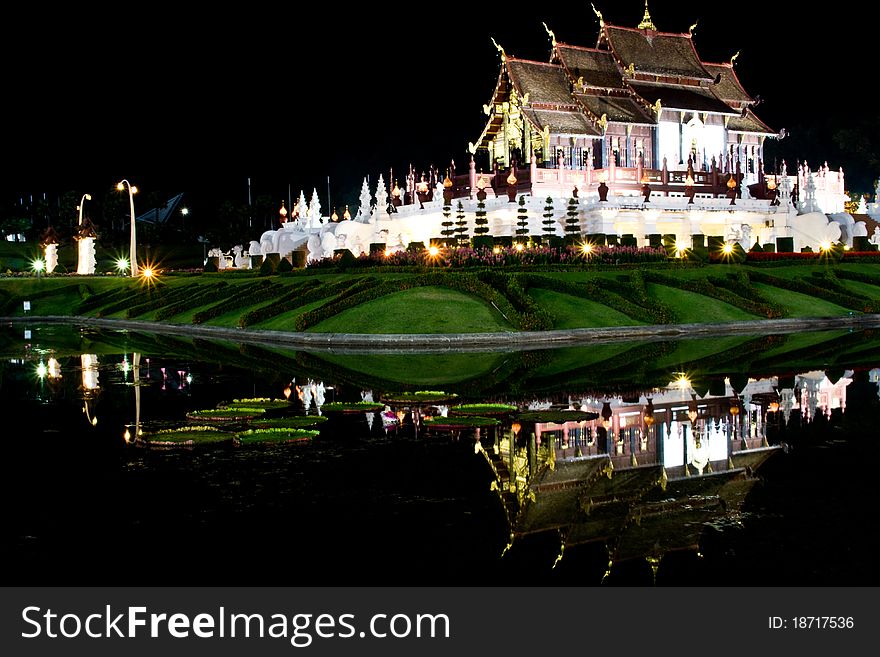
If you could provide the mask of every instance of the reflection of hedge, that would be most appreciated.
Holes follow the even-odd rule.
[[[816,285],[800,279],[787,279],[770,275],[763,272],[754,271],[749,274],[753,281],[766,284],[775,287],[789,290],[823,299],[846,308],[864,312],[875,312],[880,305],[876,302],[862,297],[858,297],[849,292],[845,294]]]
[[[191,289],[191,294],[185,299],[162,307],[158,309],[155,316],[157,320],[163,320],[191,309],[197,306],[207,304],[225,297],[228,292],[228,283],[221,281],[215,285]]]
[[[681,279],[653,271],[643,273],[645,279],[657,283],[670,287],[697,293],[707,297],[714,298],[756,315],[764,316],[770,318],[779,318],[784,316],[784,311],[779,305],[744,297],[738,294],[731,289],[715,285],[712,281],[705,279]]]
[[[233,295],[206,309],[193,314],[192,324],[199,324],[241,307],[265,301],[277,296],[281,286],[272,283],[267,279],[238,286]]]

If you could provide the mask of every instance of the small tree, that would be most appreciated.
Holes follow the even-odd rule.
[[[485,208],[485,203],[482,199],[478,201],[475,219],[475,228],[474,230],[475,236],[481,236],[486,234],[489,232],[487,215]]]
[[[547,238],[555,236],[555,232],[556,226],[553,217],[554,214],[553,201],[552,197],[548,196],[546,202],[544,209],[543,231]]]
[[[567,237],[574,238],[580,234],[580,222],[578,218],[578,199],[571,197],[568,203],[565,231]]]
[[[457,205],[456,224],[455,234],[459,245],[464,245],[468,242],[467,227],[467,223],[463,206],[460,200]]]
[[[441,235],[447,240],[451,239],[455,232],[454,224],[451,218],[452,212],[451,207],[448,202],[443,207],[443,212],[442,212],[444,219],[441,223],[442,227]]]
[[[516,235],[519,242],[526,242],[529,234],[528,221],[528,211],[525,200],[525,196],[521,195],[519,199],[519,207],[517,213],[518,220],[517,224]]]

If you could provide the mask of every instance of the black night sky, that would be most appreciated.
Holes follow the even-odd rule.
[[[292,10],[255,2],[209,5],[202,12],[164,4],[133,4],[104,9],[20,10],[5,20],[0,48],[4,73],[2,157],[4,161],[3,198],[107,189],[124,176],[145,191],[184,192],[206,214],[220,199],[247,202],[249,176],[253,193],[287,199],[288,189],[318,190],[325,210],[328,175],[333,205],[356,204],[361,180],[369,174],[372,184],[391,167],[401,174],[411,161],[421,171],[433,163],[444,169],[452,157],[462,169],[468,160],[467,144],[478,137],[500,65],[491,35],[514,57],[547,60],[550,41],[541,23],[545,20],[561,42],[594,46],[599,24],[588,2],[394,5],[368,2],[353,8],[337,3]],[[738,49],[737,71],[746,89],[764,100],[754,111],[775,130],[786,128],[791,136],[768,148],[768,171],[777,157],[845,167],[850,191],[870,191],[880,172],[880,134],[873,35],[877,13],[852,0],[839,0],[814,10],[803,3],[742,1],[707,5],[653,0],[649,9],[659,30],[684,33],[699,18],[694,41],[704,61],[727,61]],[[597,2],[608,23],[636,26],[645,8],[639,0]]]

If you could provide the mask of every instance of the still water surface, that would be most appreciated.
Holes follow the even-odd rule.
[[[13,327],[0,331],[0,408],[6,424],[4,551],[11,556],[6,585],[418,585],[531,584],[572,585],[876,585],[874,471],[880,338],[872,333],[833,332],[635,344],[624,343],[523,353],[370,355],[318,353],[70,327]],[[290,391],[289,407],[271,415],[326,415],[317,437],[288,444],[159,449],[140,446],[131,436],[189,424],[185,414],[242,398],[282,398]],[[501,415],[499,427],[429,429],[430,418],[454,420],[460,403],[505,403],[518,411]],[[438,403],[388,402],[383,414],[325,412],[324,407],[340,401],[385,400],[420,389],[458,395]],[[542,422],[519,412],[570,409],[584,413],[575,421]]]

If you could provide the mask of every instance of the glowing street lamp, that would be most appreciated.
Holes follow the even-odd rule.
[[[32,267],[34,271],[37,275],[39,277],[45,268],[45,261],[41,259],[37,259],[32,262]]]
[[[91,201],[92,199],[91,195],[85,192],[82,196],[80,203],[77,207],[78,213],[78,225],[81,226],[83,219],[83,209],[84,201],[88,200]]]
[[[124,257],[120,257],[115,261],[115,265],[120,274],[124,273],[128,269],[129,265],[129,261]]]
[[[133,202],[133,196],[138,191],[136,186],[132,186],[127,179],[124,179],[117,184],[117,191],[123,191],[128,190],[130,205],[130,220],[131,224],[130,237],[130,275],[135,278],[139,273],[137,264],[136,245],[136,221]]]

